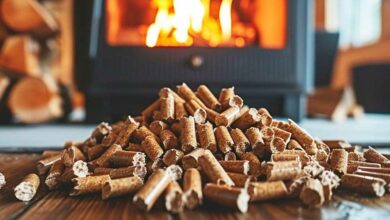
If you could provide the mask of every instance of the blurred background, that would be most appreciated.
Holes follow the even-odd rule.
[[[235,86],[237,91],[251,107],[267,107],[272,114],[282,118],[293,118],[320,137],[338,137],[343,135],[355,142],[368,143],[373,140],[384,145],[390,142],[386,134],[390,131],[390,104],[387,100],[390,92],[390,0],[187,0],[152,0],[148,1],[126,0],[0,0],[0,112],[1,136],[13,135],[16,127],[22,132],[31,127],[25,125],[48,124],[58,129],[63,125],[75,125],[94,124],[103,120],[111,122],[119,120],[128,114],[136,115],[156,98],[160,87],[173,86],[185,82],[194,88],[201,84],[207,84],[215,93],[224,87]],[[365,139],[355,132],[358,127],[367,134]],[[46,128],[33,126],[35,130]]]

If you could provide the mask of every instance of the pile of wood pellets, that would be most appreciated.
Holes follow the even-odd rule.
[[[301,200],[305,206],[320,207],[323,203],[332,199],[333,192],[338,188],[368,196],[382,196],[389,191],[390,175],[390,164],[389,155],[384,155],[370,147],[361,153],[357,146],[352,146],[346,142],[337,140],[322,141],[313,137],[292,120],[282,121],[274,119],[265,108],[254,109],[246,106],[241,97],[235,94],[234,87],[221,89],[218,99],[205,85],[199,86],[195,92],[184,84],[177,86],[176,92],[169,88],[162,88],[159,93],[159,98],[136,117],[129,116],[124,120],[111,125],[103,122],[97,126],[86,140],[81,142],[67,142],[61,152],[46,151],[37,165],[38,174],[44,178],[45,185],[51,190],[70,190],[69,196],[78,196],[86,194],[101,194],[102,199],[108,199],[119,196],[131,196],[136,207],[146,211],[151,210],[158,199],[163,199],[167,211],[174,213],[196,208],[207,202],[216,203],[245,213],[248,208],[248,203],[285,198]],[[36,174],[28,174],[15,189],[15,198],[27,202],[33,198],[40,184],[40,177]]]

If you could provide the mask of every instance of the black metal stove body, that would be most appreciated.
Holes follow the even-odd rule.
[[[311,89],[313,82],[313,52],[314,48],[312,24],[312,0],[288,0],[287,46],[279,50],[264,49],[254,46],[239,48],[233,48],[219,47],[215,48],[205,47],[163,47],[151,48],[136,46],[113,46],[108,44],[105,38],[106,25],[104,9],[106,0],[95,0],[92,15],[91,30],[89,42],[89,55],[90,61],[88,71],[81,72],[77,70],[77,77],[80,87],[86,92],[87,122],[97,122],[103,120],[116,120],[128,114],[136,114],[157,98],[159,88],[166,86],[172,87],[183,82],[187,83],[194,89],[201,84],[207,84],[215,93],[224,87],[235,86],[237,94],[243,97],[246,103],[251,106],[258,107],[263,106],[269,108],[272,114],[288,117],[298,120],[304,116],[305,100],[306,93]],[[79,59],[78,63],[80,67],[84,63]],[[203,62],[198,63],[199,59]],[[86,30],[77,30],[82,32]]]

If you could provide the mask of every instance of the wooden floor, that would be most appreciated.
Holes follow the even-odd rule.
[[[390,219],[390,195],[380,198],[363,198],[359,196],[348,193],[338,192],[334,197],[333,201],[320,209],[311,209],[303,207],[299,201],[283,200],[251,204],[247,213],[242,214],[232,210],[225,209],[213,204],[205,204],[202,208],[191,211],[186,211],[177,215],[172,215],[164,211],[161,201],[150,213],[145,213],[135,209],[131,202],[130,196],[126,196],[106,201],[102,201],[99,195],[93,195],[78,197],[69,197],[63,192],[56,191],[50,192],[45,186],[41,186],[35,198],[30,203],[24,203],[16,200],[13,194],[13,187],[27,174],[35,171],[35,165],[40,156],[36,154],[0,154],[0,170],[6,177],[7,185],[0,190],[0,219],[89,219],[156,219],[160,220],[171,219],[186,219],[190,220],[207,219],[283,219],[360,219]]]

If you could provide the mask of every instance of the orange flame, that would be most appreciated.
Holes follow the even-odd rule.
[[[216,29],[214,25],[216,19],[209,17],[210,0],[155,0],[154,3],[158,10],[154,22],[148,27],[146,35],[146,46],[150,47],[154,47],[158,45],[170,45],[174,44],[181,45],[192,45],[193,41],[193,37],[204,38],[206,37],[210,45],[217,45],[223,41],[229,40],[231,36],[231,28],[232,24],[231,19],[231,10],[232,0],[223,0],[220,6],[219,21],[219,27]],[[205,28],[206,24],[209,28]]]
[[[230,39],[231,35],[231,10],[232,0],[222,0],[222,2],[220,8],[219,17],[221,26],[222,36],[224,40]]]

